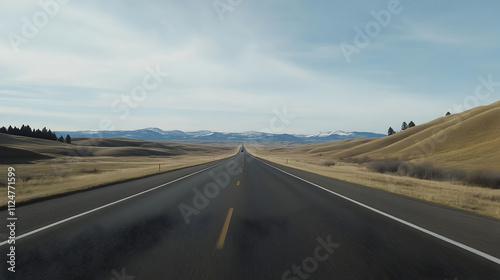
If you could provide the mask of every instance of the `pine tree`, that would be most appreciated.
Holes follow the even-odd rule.
[[[48,138],[49,140],[53,140],[57,141],[57,137],[55,133],[53,133],[49,128],[48,133]]]
[[[12,130],[11,134],[14,135],[21,135],[21,130],[15,126],[14,125],[14,129],[13,127]]]
[[[407,129],[408,127],[407,123],[405,122],[403,122],[401,126],[401,130],[403,131]]]
[[[33,137],[38,138],[42,138],[43,134],[41,130],[39,129],[38,128],[35,132]]]
[[[23,124],[20,129],[20,132],[21,136],[27,136],[25,132],[26,130],[26,126]]]
[[[64,143],[65,140],[63,136],[61,135],[58,139],[59,142]]]
[[[0,133],[7,133],[7,128],[6,130],[5,126],[2,126],[0,129]]]
[[[71,138],[69,134],[67,135],[65,141],[66,139],[66,143],[71,144]]]
[[[388,134],[389,136],[395,134],[396,133],[391,126],[388,130]]]
[[[408,123],[408,128],[414,127],[415,125],[416,124],[412,121],[410,121],[409,125]]]
[[[32,131],[29,125],[27,125],[27,126],[23,124],[20,130],[20,135],[23,136],[28,137],[32,137]]]

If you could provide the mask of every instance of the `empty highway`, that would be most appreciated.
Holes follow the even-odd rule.
[[[233,158],[39,202],[17,208],[16,273],[10,273],[4,260],[1,279],[231,279],[500,279],[500,221],[470,213],[292,169],[255,158],[245,152],[241,152]],[[10,246],[3,241],[0,251],[5,261]],[[7,232],[5,228],[0,233],[1,241],[7,240]],[[5,221],[7,214],[5,210],[0,213]]]

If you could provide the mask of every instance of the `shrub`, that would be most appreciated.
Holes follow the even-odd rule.
[[[325,166],[329,166],[327,167],[333,166],[337,163],[336,162],[332,160],[326,160],[328,161],[324,161],[323,164]]]
[[[362,158],[358,158],[354,157],[350,158],[341,158],[341,161],[348,163],[353,163],[360,164],[364,163],[371,162],[371,159],[367,156],[363,156]]]
[[[24,174],[26,175],[22,175],[20,178],[22,182],[23,181],[26,182],[34,179],[34,177],[33,176],[29,174]]]
[[[428,180],[433,180],[442,181],[444,177],[444,173],[442,169],[434,167],[432,164],[428,163],[423,163],[421,164],[412,164],[413,168],[413,174],[410,176],[416,178]]]
[[[364,163],[371,162],[371,158],[367,156],[364,156],[358,160],[359,165],[360,164]]]
[[[100,173],[100,170],[96,169],[98,168],[95,168],[91,169],[84,169],[80,171],[83,173],[93,174]]]
[[[459,182],[470,185],[475,185],[495,189],[500,189],[500,172],[485,170],[479,170],[468,173],[461,169],[450,167],[438,168],[429,163],[411,163],[396,159],[387,159],[385,160],[373,161],[368,164],[367,169],[374,172],[383,173],[395,173],[401,176],[413,177],[415,178],[428,180],[443,181]]]
[[[469,173],[464,182],[467,184],[474,185],[495,189],[500,189],[500,172],[493,171],[487,170],[478,170]]]
[[[384,159],[386,160],[373,161],[368,164],[367,168],[368,170],[380,173],[387,173],[387,172],[391,173],[395,173],[397,172],[400,165],[401,165],[402,161],[398,159]]]
[[[464,182],[464,181],[467,176],[467,172],[461,169],[456,168],[452,167],[445,167],[447,168],[443,168],[444,172],[444,176],[443,180],[454,182]]]
[[[442,181],[461,181],[466,176],[466,172],[457,168],[441,168],[435,167],[430,163],[425,162],[423,163],[410,163],[402,161],[401,162],[397,173],[402,176],[414,177],[420,179]]]

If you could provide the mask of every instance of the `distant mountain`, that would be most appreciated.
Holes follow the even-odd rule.
[[[108,131],[56,131],[56,135],[64,135],[69,134],[73,137],[120,137],[143,140],[184,141],[190,141],[194,140],[199,141],[207,140],[212,141],[248,141],[277,142],[281,141],[310,143],[319,142],[326,142],[340,140],[359,138],[373,138],[384,137],[384,134],[380,134],[368,132],[345,132],[340,130],[328,132],[322,132],[312,135],[284,134],[276,134],[252,131],[239,133],[229,133],[215,132],[206,130],[187,132],[176,130],[165,131],[158,128],[144,128],[146,129],[130,130]]]

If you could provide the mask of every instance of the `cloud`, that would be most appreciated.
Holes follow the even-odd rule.
[[[27,116],[32,118],[45,117],[52,117],[72,119],[76,119],[88,117],[84,114],[76,114],[73,112],[62,113],[58,112],[53,112],[44,110],[28,109],[25,107],[6,107],[2,106],[0,109],[3,114],[13,114],[23,116]]]
[[[383,9],[387,4],[364,1],[356,4],[331,1],[245,1],[220,20],[210,1],[174,1],[123,2],[115,1],[71,1],[33,38],[15,54],[8,40],[0,41],[0,98],[10,115],[24,118],[37,116],[55,129],[98,129],[99,119],[110,118],[122,129],[156,126],[166,129],[206,129],[226,131],[260,130],[272,115],[272,109],[285,107],[298,116],[288,128],[292,132],[310,133],[337,129],[385,132],[395,119],[420,122],[433,118],[451,105],[450,101],[474,86],[478,75],[486,75],[495,71],[498,46],[497,35],[485,21],[496,16],[486,9],[461,3],[430,8],[433,4],[422,2],[405,5],[405,10],[348,65],[345,61],[338,43],[352,40],[355,26],[362,26],[372,18],[369,11]],[[121,120],[111,107],[115,100],[131,95],[134,87],[142,84],[148,67],[171,73],[132,110],[126,120]],[[35,2],[1,1],[2,5],[9,8],[0,12],[0,34],[20,33],[23,17],[31,18],[40,8]],[[477,22],[461,22],[463,17],[482,19]],[[469,8],[466,13],[456,9]]]

